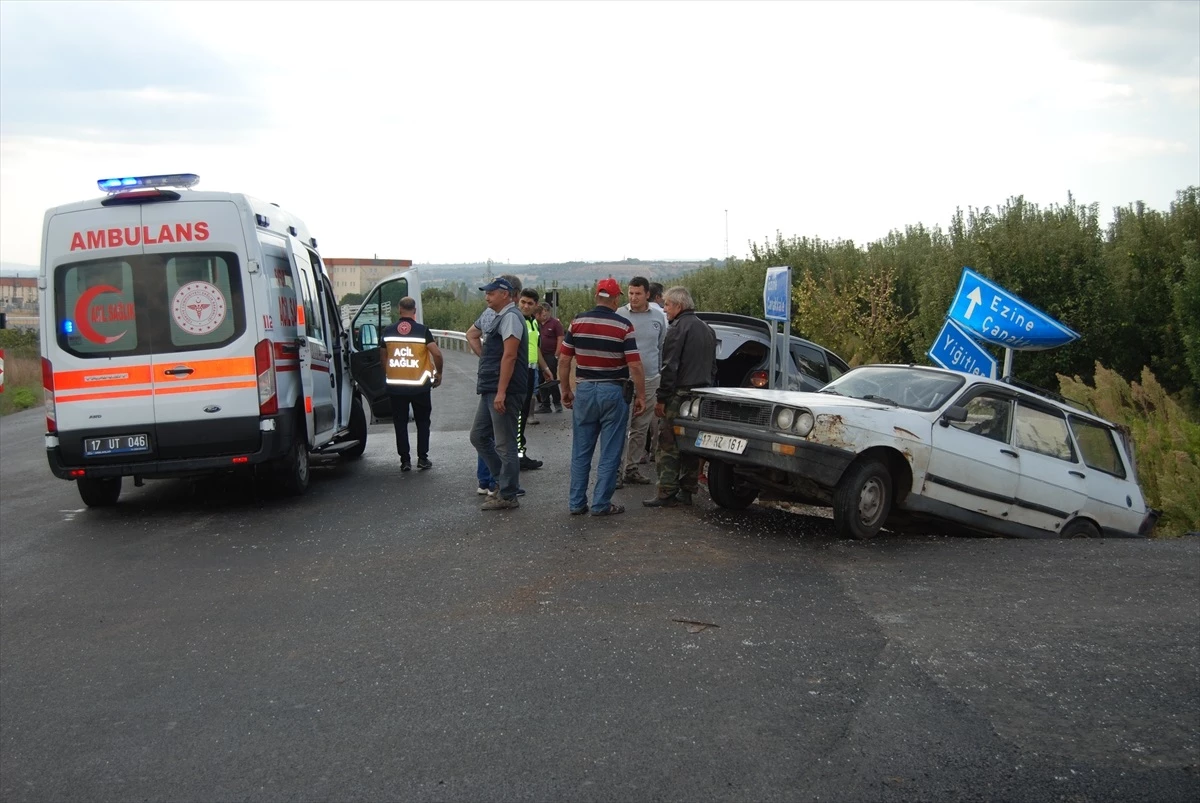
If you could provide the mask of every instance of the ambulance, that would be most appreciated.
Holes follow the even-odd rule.
[[[352,347],[314,239],[302,221],[275,205],[239,193],[195,191],[196,174],[110,178],[97,182],[105,197],[49,209],[44,220],[40,273],[42,370],[45,395],[47,458],[54,476],[75,482],[83,502],[92,507],[116,504],[126,476],[139,486],[144,479],[184,477],[247,469],[270,478],[281,491],[296,496],[308,489],[310,454],[360,458],[366,446],[367,420],[350,367]]]

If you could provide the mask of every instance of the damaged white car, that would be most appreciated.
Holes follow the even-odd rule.
[[[1137,480],[1132,444],[1125,431],[1048,393],[1021,385],[934,368],[894,365],[857,367],[814,393],[738,388],[709,388],[692,391],[675,423],[680,450],[707,459],[709,495],[721,507],[741,510],[759,498],[832,506],[836,530],[845,537],[871,538],[883,527],[933,520],[991,534],[1027,537],[1147,536],[1158,514],[1147,506]]]

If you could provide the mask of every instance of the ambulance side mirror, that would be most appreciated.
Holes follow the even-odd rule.
[[[378,332],[377,327],[373,324],[363,323],[356,334],[357,345],[360,350],[364,350],[378,348],[379,344]]]

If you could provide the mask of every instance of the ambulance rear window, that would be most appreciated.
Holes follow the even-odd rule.
[[[229,343],[241,336],[247,326],[238,260],[233,253],[186,252],[95,260],[59,266],[55,271],[56,339],[63,350],[80,357],[96,358],[209,349]]]
[[[63,348],[77,355],[103,357],[137,352],[139,343],[137,312],[132,263],[124,259],[97,260],[60,267],[56,273],[58,340]]]

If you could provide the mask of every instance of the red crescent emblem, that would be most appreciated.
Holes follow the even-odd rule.
[[[96,297],[105,293],[120,294],[120,289],[108,285],[100,285],[88,289],[81,295],[76,304],[74,312],[76,326],[79,331],[86,339],[99,344],[106,345],[116,342],[124,336],[128,330],[123,331],[115,336],[104,336],[97,332],[92,326],[87,317],[87,311]]]

